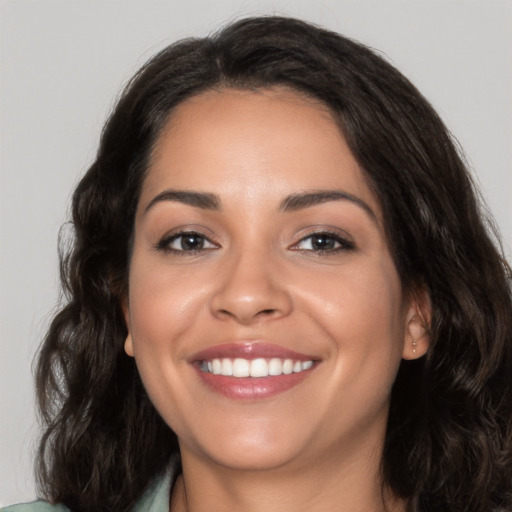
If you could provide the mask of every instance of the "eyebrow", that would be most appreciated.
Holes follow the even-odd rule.
[[[366,202],[355,196],[346,192],[339,190],[328,190],[324,191],[305,192],[291,195],[284,199],[280,206],[280,210],[286,212],[292,212],[328,202],[335,201],[348,201],[363,209],[373,220],[377,221],[377,217],[375,213]]]
[[[192,191],[165,190],[153,198],[143,211],[146,213],[157,203],[165,201],[172,201],[207,210],[220,210],[220,200],[216,194]]]
[[[304,209],[321,204],[334,201],[349,201],[364,210],[373,220],[377,222],[377,217],[374,211],[370,208],[368,204],[356,196],[340,190],[323,190],[311,192],[303,192],[287,196],[280,204],[279,210],[283,212],[291,212]],[[177,202],[202,209],[217,211],[221,209],[221,202],[219,197],[212,193],[192,191],[172,190],[165,190],[154,197],[146,207],[144,213],[160,202],[169,201]]]

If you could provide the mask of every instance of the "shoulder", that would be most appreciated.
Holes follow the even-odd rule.
[[[170,494],[176,479],[181,471],[181,463],[178,457],[171,461],[166,471],[161,475],[155,478],[141,498],[135,505],[133,509],[134,512],[168,512],[169,506]],[[0,512],[72,512],[62,504],[50,504],[48,501],[38,500],[32,502],[14,505],[0,509]]]
[[[57,504],[53,505],[45,501],[39,500],[36,501],[14,505],[3,508],[0,509],[0,512],[70,512],[68,508],[61,504]]]

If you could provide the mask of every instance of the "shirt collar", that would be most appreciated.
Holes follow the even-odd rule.
[[[154,480],[142,496],[133,509],[133,512],[169,512],[169,508],[171,491],[176,479],[180,472],[180,460],[174,459],[164,474]]]

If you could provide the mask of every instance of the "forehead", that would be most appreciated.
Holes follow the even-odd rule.
[[[370,203],[376,212],[380,211],[377,199],[368,186],[366,179],[351,152],[334,117],[325,105],[300,93],[284,88],[252,91],[228,89],[209,91],[186,100],[174,109],[156,143],[141,199],[142,204],[165,188],[203,190],[221,195],[236,194],[236,198],[257,201],[263,195],[283,196],[295,191],[342,189]],[[228,190],[225,183],[231,184]]]

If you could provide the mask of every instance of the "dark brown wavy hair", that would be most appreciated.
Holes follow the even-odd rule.
[[[54,502],[62,502],[75,512],[127,511],[178,451],[176,436],[155,411],[142,385],[134,362],[122,348],[127,332],[120,305],[127,292],[131,239],[138,197],[152,151],[165,122],[177,104],[204,91],[223,88],[260,89],[285,86],[323,102],[330,108],[363,172],[380,199],[391,250],[405,290],[427,289],[433,310],[430,325],[431,346],[426,356],[416,361],[403,361],[394,385],[382,466],[384,481],[399,497],[419,497],[421,511],[444,512],[512,511],[512,303],[509,272],[493,228],[478,199],[457,145],[431,106],[406,78],[371,49],[337,34],[292,18],[265,17],[240,20],[210,37],[182,40],[166,48],[146,63],[126,87],[105,126],[96,159],[75,190],[72,202],[72,239],[61,252],[61,273],[65,302],[51,324],[39,354],[37,369],[37,391],[44,431],[40,445],[37,472],[41,495]]]

